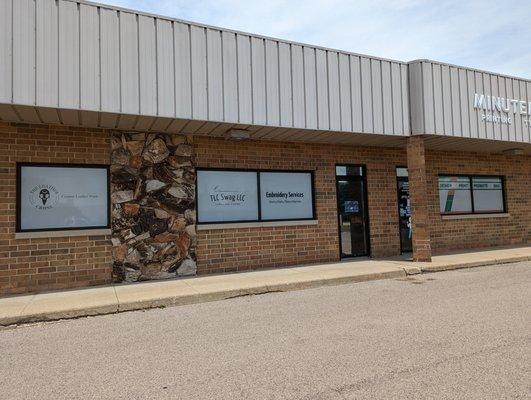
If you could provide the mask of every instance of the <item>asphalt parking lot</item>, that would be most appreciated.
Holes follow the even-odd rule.
[[[525,399],[531,395],[531,262],[525,262],[413,276],[406,278],[368,282],[290,292],[241,297],[224,301],[13,327],[0,330],[0,398],[5,399],[396,399]]]

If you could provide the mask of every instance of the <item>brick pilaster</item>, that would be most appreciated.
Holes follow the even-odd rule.
[[[411,204],[413,261],[431,261],[431,247],[428,204],[428,193],[426,172],[424,137],[420,136],[413,136],[408,138],[407,149],[407,159],[409,179],[409,192]]]

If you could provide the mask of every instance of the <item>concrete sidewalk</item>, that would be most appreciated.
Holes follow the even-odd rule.
[[[247,272],[164,281],[114,285],[82,289],[7,297],[0,299],[0,326],[104,314],[166,306],[188,304],[219,300],[240,296],[280,291],[298,290],[327,285],[334,285],[372,280],[405,277],[406,275],[488,265],[531,260],[531,247],[520,247],[471,251],[435,256],[431,263],[414,263],[403,257],[375,260],[360,260],[268,270]]]

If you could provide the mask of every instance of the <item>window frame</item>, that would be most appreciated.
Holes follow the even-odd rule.
[[[437,192],[439,196],[439,211],[440,215],[444,216],[453,215],[477,215],[500,214],[504,214],[508,212],[507,210],[506,191],[505,176],[501,175],[495,175],[489,174],[485,175],[469,174],[457,174],[443,173],[437,175]],[[471,206],[471,212],[444,212],[440,211],[440,196],[439,179],[442,177],[464,177],[468,178],[470,187],[469,192],[470,190]],[[474,194],[473,181],[474,178],[499,178],[501,181],[501,185],[503,206],[503,210],[499,211],[476,211],[475,208]],[[462,190],[467,190],[465,189],[459,189]]]
[[[254,220],[243,220],[200,222],[200,216],[198,204],[199,199],[198,180],[198,174],[196,173],[196,179],[195,183],[196,187],[195,205],[196,211],[196,225],[209,225],[257,223],[300,221],[311,221],[317,219],[316,206],[315,179],[315,171],[313,170],[268,169],[238,168],[208,167],[196,167],[196,172],[200,171],[243,172],[252,172],[256,174],[257,183],[258,219]],[[304,218],[278,219],[262,219],[260,173],[308,173],[311,175],[312,203],[312,217]]]
[[[74,231],[88,231],[98,229],[111,229],[112,225],[112,215],[111,210],[112,206],[111,195],[111,177],[109,164],[93,164],[71,163],[58,163],[36,162],[16,162],[16,212],[15,233],[28,233],[51,232]],[[22,167],[51,168],[78,169],[100,169],[106,171],[107,189],[107,194],[106,198],[107,204],[107,225],[97,226],[71,227],[38,228],[22,229],[21,225],[22,219],[22,200],[21,196],[22,188]]]

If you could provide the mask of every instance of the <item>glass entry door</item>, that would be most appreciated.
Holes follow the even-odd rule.
[[[412,240],[411,217],[411,211],[409,193],[409,185],[407,168],[399,167],[397,169],[397,186],[398,202],[399,224],[399,228],[401,251],[403,253],[412,251]]]
[[[366,184],[364,167],[358,166],[338,166],[336,169],[336,178],[338,209],[339,235],[341,257],[368,256],[369,254],[368,215],[366,207]]]

